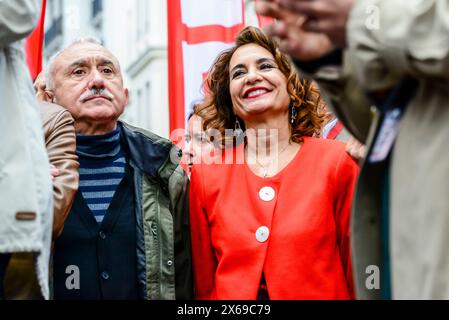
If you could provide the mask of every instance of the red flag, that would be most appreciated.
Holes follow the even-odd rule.
[[[37,26],[35,29],[26,40],[26,57],[32,79],[34,80],[41,71],[42,69],[42,56],[43,50],[44,28],[45,14],[46,4],[46,0],[42,0],[42,5],[40,18]]]

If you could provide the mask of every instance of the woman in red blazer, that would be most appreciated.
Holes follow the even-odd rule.
[[[236,46],[221,54],[211,69],[207,79],[208,99],[196,112],[204,119],[204,127],[222,135],[222,156],[216,158],[214,163],[193,165],[190,194],[191,204],[191,233],[196,299],[349,299],[353,297],[349,235],[350,206],[358,169],[357,164],[346,154],[344,143],[318,138],[323,122],[318,94],[307,80],[301,80],[287,58],[279,50],[275,43],[256,27],[246,27],[238,36]],[[236,127],[234,139],[230,139],[224,133]]]

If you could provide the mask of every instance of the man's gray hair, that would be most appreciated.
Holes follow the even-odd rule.
[[[85,43],[91,43],[99,45],[103,45],[101,41],[97,38],[93,37],[79,37],[72,41],[69,45],[52,55],[48,61],[47,66],[44,71],[45,75],[46,89],[50,90],[54,89],[54,84],[52,72],[53,70],[53,66],[54,62],[59,55],[64,51],[69,48],[75,45]]]

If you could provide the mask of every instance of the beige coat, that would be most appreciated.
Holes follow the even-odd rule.
[[[0,0],[0,127],[3,132],[0,137],[0,252],[28,252],[33,255],[36,263],[35,270],[41,293],[44,298],[49,298],[48,271],[53,217],[52,190],[48,158],[45,149],[43,133],[29,73],[25,63],[24,51],[22,39],[31,32],[36,24],[41,1],[35,0]]]
[[[339,118],[346,124],[352,133],[363,141],[367,139],[369,144],[373,141],[378,124],[377,115],[369,111],[370,106],[363,92],[389,89],[406,77],[413,77],[419,81],[419,85],[402,121],[392,156],[390,192],[390,253],[393,299],[449,299],[449,197],[447,192],[449,181],[449,154],[448,150],[449,126],[449,2],[445,0],[357,0],[350,16],[348,27],[349,50],[345,53],[344,69],[333,66],[320,68],[314,75]],[[381,165],[365,163],[361,173],[354,210],[352,231],[353,241],[353,260],[357,294],[362,299],[379,298],[379,290],[366,288],[365,283],[369,275],[366,268],[370,265],[379,266],[383,263],[380,252],[382,242],[379,231],[380,197],[382,185],[378,178],[386,168]]]
[[[53,235],[54,240],[62,233],[65,221],[69,212],[79,185],[79,175],[78,171],[79,165],[76,153],[76,137],[73,118],[66,109],[56,104],[45,102],[40,102],[39,109],[44,130],[46,148],[50,163],[56,167],[59,171],[59,175],[54,178],[53,183],[54,214]]]

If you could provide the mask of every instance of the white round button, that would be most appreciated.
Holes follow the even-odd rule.
[[[269,235],[269,231],[268,227],[264,226],[262,226],[258,228],[255,234],[257,241],[258,241],[262,243],[266,241],[268,239]]]
[[[261,188],[259,192],[259,196],[262,200],[267,202],[273,200],[275,196],[275,190],[271,187],[266,186],[266,187]]]

